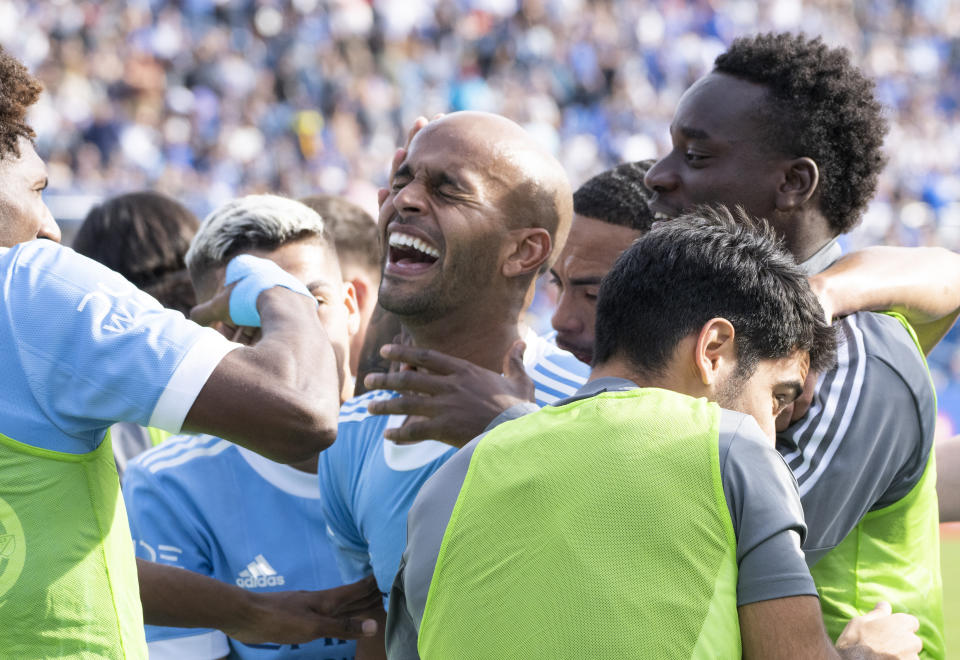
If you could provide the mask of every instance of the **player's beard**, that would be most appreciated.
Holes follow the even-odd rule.
[[[739,404],[745,383],[749,377],[750,373],[743,371],[738,364],[733,374],[729,376],[718,386],[715,398],[716,403],[721,407],[726,409],[735,411],[739,409]]]
[[[497,274],[499,239],[482,241],[477,238],[469,253],[449,253],[444,255],[449,265],[435,274],[431,281],[418,290],[411,290],[411,282],[391,282],[386,274],[382,280],[379,295],[379,304],[385,309],[395,314],[405,322],[419,325],[438,321],[466,305],[474,305],[477,297],[482,295]]]

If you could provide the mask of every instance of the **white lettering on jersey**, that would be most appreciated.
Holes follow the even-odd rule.
[[[258,554],[253,561],[248,564],[246,568],[239,573],[235,583],[239,586],[245,588],[283,586],[285,583],[284,577],[278,574],[262,554]]]
[[[101,327],[101,331],[119,334],[130,329],[134,323],[134,314],[144,309],[144,305],[137,298],[138,290],[131,285],[126,291],[116,292],[103,283],[98,283],[98,289],[86,294],[81,300],[77,307],[76,312],[82,312],[90,301],[94,300],[103,301],[112,312],[108,318],[104,317]],[[122,297],[123,302],[119,302]]]

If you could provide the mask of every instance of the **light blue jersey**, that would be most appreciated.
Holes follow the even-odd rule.
[[[341,585],[331,546],[325,535],[316,476],[273,461],[219,438],[205,436],[178,436],[144,453],[128,465],[124,478],[124,493],[137,557],[183,568],[251,590],[268,591],[325,589]],[[226,637],[220,631],[145,626],[152,660],[167,658],[199,660],[227,656],[254,660],[277,659],[353,660],[356,642],[323,638],[303,645],[246,645]]]
[[[115,272],[49,240],[36,240],[0,250],[0,348],[2,352],[2,396],[0,400],[0,433],[28,445],[66,453],[85,454],[99,447],[108,426],[120,420],[177,432],[202,386],[225,354],[237,346],[210,329],[188,322],[180,313],[166,309]]]
[[[401,416],[376,416],[368,413],[367,406],[371,401],[398,396],[390,391],[373,391],[345,403],[341,408],[337,439],[333,446],[320,454],[319,477],[324,514],[342,578],[349,583],[373,573],[382,593],[386,596],[394,580],[406,542],[406,516],[424,482],[454,454],[456,448],[434,440],[402,445],[384,439],[383,430],[400,426],[405,418]],[[590,369],[571,354],[561,350],[549,339],[528,333],[523,364],[536,386],[535,398],[538,405],[543,406],[572,395],[586,382]]]

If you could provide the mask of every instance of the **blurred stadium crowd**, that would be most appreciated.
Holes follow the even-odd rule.
[[[890,109],[889,162],[874,204],[846,244],[940,245],[960,250],[960,6],[949,0],[665,0],[661,2],[565,0],[111,0],[98,2],[8,0],[0,3],[0,41],[44,82],[47,90],[30,117],[51,176],[47,202],[60,221],[81,220],[92,201],[128,190],[151,188],[171,194],[200,215],[238,194],[270,191],[297,197],[322,192],[344,195],[372,211],[395,147],[416,116],[461,109],[498,111],[524,125],[558,154],[575,186],[615,163],[653,157],[668,150],[667,126],[681,92],[707,70],[735,35],[766,30],[802,30],[851,49],[860,65],[877,80],[879,98]],[[960,431],[960,332],[954,331],[930,358],[946,434]]]

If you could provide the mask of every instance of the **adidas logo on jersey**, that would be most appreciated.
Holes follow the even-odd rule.
[[[253,561],[248,564],[246,569],[242,570],[238,575],[235,583],[239,586],[245,588],[264,587],[283,586],[285,583],[284,577],[276,572],[262,554],[258,554]]]

